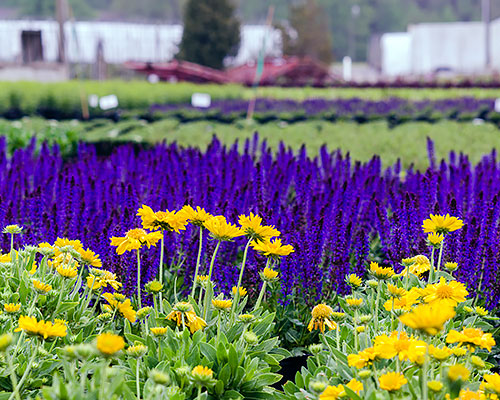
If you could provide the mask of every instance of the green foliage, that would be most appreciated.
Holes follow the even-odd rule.
[[[289,33],[287,28],[282,26],[283,52],[287,55],[308,56],[321,61],[327,64],[331,63],[333,59],[332,44],[332,40],[326,16],[323,8],[319,6],[316,0],[308,0],[303,4],[291,6],[289,14],[289,20],[290,28],[295,31],[296,37],[292,37]]]
[[[225,56],[235,56],[239,47],[240,39],[240,24],[238,19],[234,15],[235,10],[232,0],[189,0],[186,6],[184,16],[184,27],[182,40],[180,46],[180,53],[176,56],[180,59],[196,63],[217,69],[222,69]]]

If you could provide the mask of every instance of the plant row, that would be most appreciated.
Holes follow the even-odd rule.
[[[500,113],[495,110],[495,99],[481,99],[466,97],[435,100],[412,101],[400,98],[391,98],[375,101],[360,98],[338,99],[332,100],[315,98],[299,102],[291,100],[280,100],[268,98],[260,98],[256,100],[252,118],[260,123],[279,121],[294,123],[314,119],[324,120],[334,122],[338,120],[350,120],[362,123],[378,120],[385,119],[393,126],[406,122],[415,121],[435,122],[445,119],[464,121],[469,121],[478,118],[500,124]],[[151,107],[149,115],[141,115],[148,120],[156,120],[164,118],[176,118],[181,122],[189,122],[201,120],[208,120],[226,123],[232,123],[242,118],[246,118],[249,108],[249,101],[237,99],[215,101],[207,108],[198,108],[184,104],[155,105]]]
[[[22,243],[52,241],[59,237],[78,237],[101,255],[103,262],[121,278],[127,293],[136,285],[136,277],[128,271],[129,259],[116,255],[100,237],[114,235],[139,222],[135,211],[143,202],[159,209],[179,209],[185,204],[203,204],[210,213],[223,213],[233,222],[242,210],[261,214],[269,224],[280,225],[283,239],[297,250],[280,264],[284,294],[315,299],[334,291],[345,292],[347,288],[342,278],[346,273],[363,271],[367,256],[390,265],[396,265],[408,254],[427,254],[426,240],[414,234],[423,218],[430,213],[449,212],[462,218],[467,226],[452,238],[443,253],[444,261],[456,261],[461,267],[456,278],[474,288],[474,296],[488,298],[493,307],[500,297],[498,282],[500,260],[497,249],[499,245],[500,182],[496,178],[500,172],[495,152],[486,156],[476,165],[472,165],[466,156],[451,154],[449,161],[437,164],[433,156],[432,142],[429,147],[431,165],[426,171],[402,170],[400,163],[384,170],[378,156],[366,163],[355,162],[338,151],[330,153],[324,147],[315,158],[309,158],[304,148],[297,154],[283,146],[275,153],[256,137],[246,142],[241,153],[236,146],[224,147],[215,139],[205,152],[192,148],[179,148],[174,144],[142,149],[128,145],[117,147],[109,157],[97,156],[94,146],[80,144],[76,158],[63,159],[56,148],[50,149],[45,144],[37,154],[34,143],[8,157],[4,138],[0,150],[0,225],[17,221],[25,226]],[[165,244],[166,260],[177,262],[176,254],[184,254],[181,276],[188,281],[193,274],[198,246],[196,230],[189,228],[184,236],[170,234]],[[231,267],[241,256],[245,242],[237,237],[231,246],[221,245],[213,274],[224,290],[237,282],[237,272]],[[259,280],[258,271],[266,264],[264,259],[253,253],[248,256],[248,272],[245,284],[251,287]],[[156,273],[156,265],[145,258],[142,281],[149,281]],[[215,249],[215,243],[203,237],[204,254],[210,258]],[[9,243],[5,238],[1,243],[5,250]],[[149,255],[155,259],[158,255],[153,250]]]
[[[11,119],[37,115],[50,119],[80,119],[86,116],[94,118],[103,116],[116,119],[121,117],[128,112],[135,116],[149,113],[149,108],[156,104],[188,104],[193,93],[200,92],[209,94],[212,100],[245,99],[253,98],[256,93],[254,89],[233,85],[198,85],[187,83],[168,84],[166,83],[152,84],[142,81],[107,81],[103,82],[85,81],[72,81],[46,84],[35,82],[0,82],[0,117]],[[493,98],[500,97],[500,89],[428,89],[416,90],[412,88],[378,88],[360,90],[356,88],[286,88],[264,87],[256,91],[260,97],[303,100],[309,98],[328,98],[332,99],[360,97],[372,100],[382,100],[393,97],[412,99],[443,99],[459,97]],[[100,97],[114,95],[118,98],[118,107],[105,111],[88,100],[92,95]]]
[[[419,255],[402,259],[396,269],[371,261],[362,273],[371,279],[365,280],[353,273],[343,277],[351,290],[347,297],[332,293],[311,309],[307,331],[317,342],[309,346],[306,365],[282,386],[277,384],[281,377],[280,362],[291,354],[280,346],[275,321],[283,306],[272,299],[273,288],[282,286],[280,262],[296,250],[280,241],[281,232],[254,213],[239,215],[237,224],[232,224],[222,215],[214,215],[199,207],[184,206],[179,210],[156,210],[144,205],[137,210],[141,228],[134,224],[118,236],[99,238],[121,257],[130,252],[135,257],[128,265],[129,274],[138,274],[137,285],[129,298],[123,291],[120,279],[103,265],[100,256],[77,239],[59,238],[18,248],[17,240],[24,227],[9,224],[3,231],[10,241],[10,251],[0,256],[0,281],[2,285],[0,339],[0,395],[4,398],[20,400],[26,398],[103,400],[113,398],[132,400],[239,399],[334,400],[342,398],[354,400],[367,399],[497,399],[500,392],[500,375],[494,371],[498,351],[492,332],[498,319],[474,301],[465,285],[454,279],[459,264],[443,261],[443,250],[454,235],[464,227],[463,220],[447,215],[431,215],[422,225],[425,236],[416,230],[415,236],[425,237],[430,256]],[[166,232],[184,236],[188,226],[193,227],[199,236],[195,270],[185,295],[172,291],[163,264]],[[213,273],[221,243],[234,246],[234,238],[242,238],[246,243],[242,260],[232,265],[240,276],[230,292],[223,290]],[[247,265],[247,256],[254,251],[267,260],[254,287],[260,291],[256,303],[248,302],[247,289],[241,286]],[[159,247],[159,260],[153,260],[159,273],[147,282],[143,293],[140,279],[144,255]],[[204,262],[203,235],[216,243],[212,256]],[[141,299],[147,293],[152,306],[145,306]]]

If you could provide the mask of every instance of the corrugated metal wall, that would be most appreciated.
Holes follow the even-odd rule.
[[[169,61],[176,54],[182,35],[182,25],[161,25],[108,22],[78,22],[73,23],[69,22],[65,23],[66,51],[69,62],[76,62],[93,63],[96,58],[96,51],[99,40],[103,42],[105,60],[109,63],[120,63],[131,60],[135,61],[154,62]],[[44,61],[52,62],[57,60],[58,44],[58,24],[54,21],[5,20],[0,22],[0,62],[22,62],[21,31],[26,30],[38,30],[42,32],[42,38],[44,57]],[[262,44],[263,37],[267,29],[265,26],[250,25],[242,28],[242,40],[239,53],[232,62],[242,63],[256,57]],[[281,38],[278,31],[273,30],[267,43],[267,53],[276,56],[281,55]]]

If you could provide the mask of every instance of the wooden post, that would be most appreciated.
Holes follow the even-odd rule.
[[[56,18],[58,22],[59,28],[58,53],[58,62],[62,63],[66,63],[65,42],[64,24],[67,19],[68,13],[68,9],[67,5],[66,0],[56,0]]]
[[[249,104],[247,111],[247,122],[249,122],[253,117],[255,107],[257,91],[264,68],[265,63],[266,39],[267,32],[264,32],[263,44],[262,47],[258,62],[256,64],[256,71],[253,85],[254,89],[252,98],[250,99]],[[272,23],[274,11],[274,6],[270,6],[268,9],[268,13],[266,21],[266,27],[271,30],[272,27]]]

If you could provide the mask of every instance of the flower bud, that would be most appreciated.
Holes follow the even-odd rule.
[[[254,332],[248,331],[243,335],[243,338],[247,344],[252,345],[254,345],[258,343],[258,337]]]
[[[0,352],[4,352],[10,345],[12,342],[12,335],[8,333],[0,335]]]
[[[458,269],[458,263],[454,262],[446,262],[444,265],[445,269],[446,269],[451,272],[452,272]]]
[[[475,355],[472,355],[470,359],[470,360],[472,364],[473,365],[479,369],[484,369],[486,365],[483,359]]]
[[[8,225],[3,229],[3,233],[15,234],[19,234],[22,233],[23,229],[24,228],[18,225],[14,224],[12,225]]]
[[[143,307],[138,310],[137,313],[137,317],[138,319],[142,319],[148,316],[153,310],[153,308],[148,306],[147,307]]]
[[[130,346],[126,351],[127,355],[128,355],[135,358],[139,358],[143,356],[147,353],[148,349],[148,347],[144,345],[140,344],[136,344],[138,345]]]
[[[442,390],[443,386],[443,385],[440,381],[432,380],[433,381],[429,381],[427,385],[430,390],[434,392],[438,392]]]
[[[371,375],[371,371],[369,370],[361,370],[358,374],[361,379],[368,379]]]
[[[324,392],[327,387],[328,386],[326,382],[320,381],[312,381],[309,386],[309,389],[313,392],[317,394],[320,394]]]
[[[366,281],[367,285],[372,288],[375,289],[378,287],[378,281],[370,279]]]
[[[156,369],[152,369],[154,370],[151,370],[149,375],[152,380],[158,385],[164,385],[166,386],[170,384],[171,380],[168,374],[165,373]]]
[[[323,345],[321,344],[313,344],[309,346],[309,351],[312,353],[310,354],[316,355],[322,352],[323,348]]]

